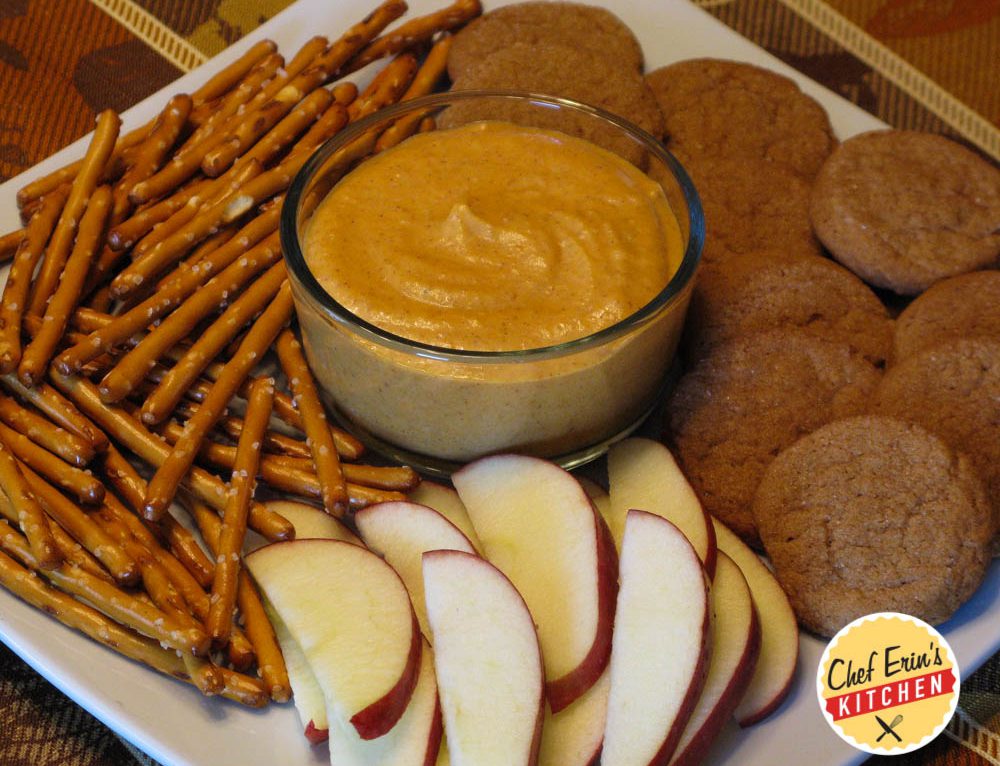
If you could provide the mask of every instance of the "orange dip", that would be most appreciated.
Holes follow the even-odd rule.
[[[305,234],[304,253],[310,269],[326,291],[351,312],[382,329],[411,340],[456,349],[486,351],[523,350],[544,347],[587,336],[633,314],[661,292],[677,268],[684,251],[679,226],[660,186],[623,158],[583,140],[558,132],[497,122],[482,122],[415,136],[363,163],[337,184],[317,208]]]

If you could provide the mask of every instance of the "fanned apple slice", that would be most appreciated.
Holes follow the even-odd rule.
[[[311,744],[317,744],[327,741],[329,728],[325,698],[323,691],[302,650],[272,606],[265,600],[264,605],[282,652],[293,693],[293,701],[304,729],[304,735]]]
[[[710,579],[714,576],[717,545],[711,520],[669,450],[661,443],[646,438],[629,438],[613,446],[608,453],[608,472],[611,503],[611,519],[609,525],[614,536],[623,529],[626,515],[630,509],[644,510],[669,520],[685,534],[699,556]],[[620,549],[620,535],[616,539]]]
[[[437,678],[450,759],[455,766],[536,766],[539,748],[544,704],[544,679],[540,649],[532,617],[521,596],[509,580],[493,565],[473,554],[457,551],[430,551],[422,557],[428,615],[432,630]]]
[[[617,565],[614,546],[596,510],[577,481],[557,465],[537,458],[517,455],[499,455],[476,460],[451,477],[480,539],[485,557],[507,575],[524,598],[537,625],[545,664],[547,698],[554,714],[565,708],[594,684],[606,666],[609,657],[617,580]]]
[[[409,500],[432,508],[437,511],[458,528],[473,545],[477,553],[481,553],[482,547],[463,503],[454,489],[437,483],[425,480],[408,493]]]
[[[799,630],[795,615],[784,591],[772,573],[753,550],[722,523],[713,518],[719,549],[728,555],[741,570],[749,587],[760,619],[761,631],[761,647],[755,671],[748,687],[733,714],[740,727],[747,727],[764,719],[778,708],[791,690],[797,664],[799,645]]]
[[[702,762],[713,741],[730,718],[751,680],[760,651],[760,628],[758,618],[746,580],[737,565],[721,550],[718,555],[716,576],[712,583],[710,598],[713,617],[711,632],[711,655],[704,687],[671,761],[675,766],[693,766]]]
[[[615,628],[610,667],[610,688],[602,760],[603,766],[649,766],[669,762],[697,700],[704,681],[710,618],[707,581],[700,559],[682,532],[668,520],[647,512],[632,510],[627,514],[620,563],[620,587],[615,618]]]
[[[419,676],[410,701],[402,717],[386,735],[370,740],[362,739],[353,726],[338,720],[334,721],[330,732],[329,747],[331,766],[433,766],[437,762],[442,735],[442,723],[432,651],[428,643],[423,640]]]
[[[610,672],[607,667],[596,683],[568,707],[554,715],[547,711],[543,723],[541,745],[539,755],[539,766],[594,766],[599,763],[605,727],[610,679]]]
[[[300,647],[324,692],[329,718],[336,717],[353,725],[362,738],[371,739],[384,735],[396,724],[407,706],[418,676],[421,647],[419,628],[405,587],[396,572],[377,555],[359,546],[342,541],[309,539],[271,544],[246,555],[246,565],[272,607]]]
[[[361,540],[344,524],[334,517],[322,510],[311,505],[297,501],[276,499],[267,501],[265,504],[268,509],[283,516],[295,526],[295,539],[306,539],[313,538],[337,540],[341,540],[362,546]]]
[[[411,502],[395,501],[375,504],[356,512],[355,522],[365,542],[371,550],[381,555],[398,573],[409,591],[413,607],[424,636],[430,636],[424,597],[422,566],[422,555],[425,551],[448,549],[476,553],[470,541],[460,530],[437,511],[427,506]]]

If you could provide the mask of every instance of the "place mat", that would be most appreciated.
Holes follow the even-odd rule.
[[[989,156],[1000,159],[1000,3],[971,0],[697,0],[703,9],[800,71],[896,127],[943,132],[968,143]],[[194,68],[287,6],[292,0],[4,0],[0,5],[0,181],[14,176],[91,130],[96,113],[107,107],[124,110]],[[118,766],[136,763],[153,766],[151,760],[97,722],[0,645],[0,766]],[[1000,766],[1000,655],[963,682],[959,712],[942,737],[910,756],[869,760],[869,764],[901,766]]]

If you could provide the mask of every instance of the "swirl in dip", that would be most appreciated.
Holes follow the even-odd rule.
[[[497,122],[481,122],[416,135],[360,164],[335,185],[306,224],[302,239],[305,262],[322,287],[344,308],[373,325],[406,340],[459,351],[512,352],[547,348],[589,336],[635,314],[662,291],[680,264],[685,245],[678,222],[660,184],[617,155],[564,133]],[[661,384],[675,346],[687,300],[687,292],[669,322],[658,317],[629,334],[572,352],[458,361],[431,358],[340,331],[332,334],[313,311],[299,311],[308,350],[321,383],[343,415],[380,439],[424,455],[459,461],[502,450],[519,450],[550,456],[569,453],[613,436],[646,411]]]

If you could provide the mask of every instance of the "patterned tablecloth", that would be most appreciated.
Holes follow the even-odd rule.
[[[1000,2],[996,0],[696,0],[708,12],[786,62],[894,126],[948,133],[1000,161]],[[0,0],[0,180],[13,177],[91,129],[97,112],[108,107],[122,111],[212,56],[288,5],[290,0]],[[102,766],[151,762],[44,681],[0,644],[0,766]],[[874,759],[869,763],[1000,766],[1000,659],[998,655],[963,683],[959,713],[937,741],[909,757]]]

